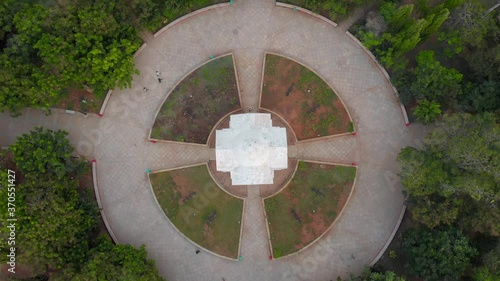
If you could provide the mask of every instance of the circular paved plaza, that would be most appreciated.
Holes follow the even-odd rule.
[[[131,88],[114,91],[99,122],[100,139],[95,152],[100,199],[111,231],[119,243],[127,243],[138,246],[145,244],[150,257],[155,260],[159,270],[168,280],[194,281],[199,280],[335,280],[338,276],[346,278],[349,273],[359,273],[363,267],[374,262],[389,241],[401,217],[404,199],[398,179],[396,158],[401,148],[410,144],[411,136],[393,88],[376,63],[362,47],[342,30],[330,22],[301,10],[277,4],[268,0],[240,0],[231,5],[223,4],[198,11],[168,26],[156,34],[136,56],[136,65],[141,74],[135,77]],[[266,53],[278,54],[301,63],[318,74],[332,87],[343,102],[353,121],[357,135],[348,134],[297,142],[289,147],[289,154],[298,159],[357,166],[357,174],[353,192],[342,214],[321,239],[298,253],[276,260],[269,260],[270,253],[261,195],[258,188],[249,188],[246,193],[240,253],[241,261],[222,258],[204,250],[199,254],[194,254],[197,246],[180,234],[167,218],[156,202],[146,171],[159,171],[214,161],[215,149],[207,145],[172,142],[148,142],[157,111],[173,88],[188,74],[212,58],[227,54],[234,55],[242,109],[259,109],[264,59]],[[160,72],[162,82],[158,83],[156,70]]]

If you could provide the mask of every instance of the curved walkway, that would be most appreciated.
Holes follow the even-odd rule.
[[[88,157],[96,156],[97,172],[102,203],[106,210],[109,223],[119,242],[138,246],[145,243],[150,257],[156,260],[159,271],[169,280],[244,280],[335,280],[337,276],[346,277],[350,272],[357,273],[375,259],[386,243],[398,221],[403,205],[403,198],[397,175],[396,156],[401,148],[416,142],[420,134],[411,132],[414,126],[406,128],[398,101],[391,86],[376,64],[364,50],[342,30],[310,14],[279,6],[269,0],[236,0],[233,5],[222,5],[186,18],[157,35],[136,58],[136,65],[142,75],[134,77],[131,89],[116,90],[110,98],[104,116],[92,123],[91,141],[74,138],[73,145],[80,147],[91,146]],[[230,261],[203,251],[197,256],[194,251],[196,246],[181,236],[165,218],[152,193],[146,170],[160,170],[207,162],[214,152],[203,146],[164,142],[150,143],[148,137],[157,111],[168,93],[182,77],[214,56],[232,52],[235,58],[243,107],[256,108],[259,100],[263,61],[265,52],[281,54],[304,64],[316,72],[331,85],[345,104],[353,119],[357,134],[297,143],[291,152],[301,159],[347,164],[356,161],[358,171],[355,190],[341,217],[322,239],[305,250],[289,257],[273,261],[269,261],[269,249],[264,247],[262,241],[266,241],[261,203],[257,188],[249,193],[241,251],[242,261]],[[70,130],[77,130],[87,126],[82,123],[69,126]],[[156,70],[161,71],[162,83],[157,83]],[[2,116],[0,122],[17,122]],[[143,86],[151,90],[143,93]]]

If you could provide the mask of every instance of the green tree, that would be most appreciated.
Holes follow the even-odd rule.
[[[71,157],[74,149],[70,144],[67,138],[68,133],[60,130],[56,131],[49,130],[45,130],[41,127],[37,127],[28,134],[24,134],[18,138],[16,142],[10,148],[13,152],[14,156],[14,160],[19,169],[26,174],[32,173],[41,175],[46,174],[57,177],[59,179],[65,178],[70,174],[81,175],[86,169],[86,164],[82,161]]]
[[[430,281],[450,281],[459,280],[460,277],[470,264],[471,258],[477,255],[477,250],[469,245],[469,239],[456,229],[436,230],[421,229],[416,231],[412,229],[406,232],[403,238],[402,247],[404,251],[408,256],[406,267],[407,272],[413,275],[422,277]]]
[[[465,88],[462,96],[460,100],[460,106],[464,111],[469,112],[477,113],[488,112],[495,112],[499,110],[500,106],[500,81],[484,81],[480,83],[468,83]]]
[[[26,176],[22,184],[17,186],[16,195],[16,213],[18,224],[16,244],[19,250],[17,257],[21,263],[30,265],[40,272],[46,272],[48,268],[61,268],[71,266],[76,266],[85,261],[87,252],[89,248],[88,235],[96,227],[97,209],[90,201],[81,199],[76,190],[77,182],[73,180],[62,181],[43,174],[31,174]],[[3,216],[7,215],[7,200],[2,200],[0,207]],[[0,191],[6,199],[6,189],[2,188]]]
[[[400,82],[396,82],[401,96],[406,96],[405,100],[409,100],[408,97],[412,97],[420,101],[426,99],[435,101],[442,105],[452,106],[456,100],[457,96],[461,95],[462,91],[462,87],[461,83],[463,76],[460,72],[452,68],[447,68],[441,65],[440,62],[435,60],[433,51],[422,51],[416,56],[417,65],[409,79],[409,85],[404,85]]]
[[[476,281],[500,281],[500,275],[496,274],[490,272],[488,268],[484,266],[477,268],[474,271],[473,280]]]
[[[445,8],[441,10],[440,9],[439,13],[433,14],[428,15],[426,18],[426,24],[423,28],[421,32],[421,37],[423,41],[424,41],[436,32],[441,26],[448,18],[450,13],[448,9]]]
[[[348,12],[348,11],[353,9],[364,1],[360,0],[328,0],[326,1],[321,1],[324,2],[321,7],[325,10],[328,11],[329,17],[333,20],[337,20],[343,18]]]
[[[462,45],[468,44],[474,46],[478,46],[484,43],[483,38],[487,34],[488,26],[492,24],[492,20],[490,16],[484,14],[485,10],[479,1],[466,1],[451,11],[449,19],[446,23],[448,30],[456,30]]]
[[[419,120],[425,123],[429,123],[434,121],[439,114],[440,116],[441,112],[440,105],[436,102],[435,101],[423,100],[418,103],[413,112],[413,113],[417,118]]]
[[[391,271],[381,272],[376,272],[369,268],[365,268],[363,272],[360,276],[355,277],[351,277],[348,281],[405,281],[405,279],[396,275],[395,273]]]
[[[52,8],[47,8],[37,4],[27,5],[8,0],[0,8],[0,22],[9,21],[0,34],[0,93],[0,111],[8,110],[16,114],[24,107],[47,108],[59,102],[64,96],[63,90],[68,87],[89,87],[97,94],[103,94],[110,88],[130,86],[133,75],[138,73],[134,66],[133,54],[140,44],[136,29],[130,22],[130,10],[123,1],[83,0],[66,2]]]
[[[436,123],[435,127],[424,140],[425,147],[421,150],[409,147],[403,149],[398,158],[402,166],[401,179],[407,199],[409,209],[416,221],[422,223],[431,228],[443,224],[450,224],[457,223],[468,231],[475,231],[492,235],[500,235],[500,188],[499,184],[500,180],[500,143],[497,137],[500,133],[499,127],[493,114],[486,113],[479,115],[461,114],[445,115],[442,121]]]
[[[118,280],[151,281],[165,281],[159,274],[155,266],[155,262],[147,257],[147,253],[144,246],[138,249],[128,245],[114,245],[108,240],[102,239],[96,248],[92,249],[90,253],[90,258],[84,265],[80,271],[67,270],[62,274],[54,279],[57,280],[71,280],[76,281],[99,280],[105,281]]]

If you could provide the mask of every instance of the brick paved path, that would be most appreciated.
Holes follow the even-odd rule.
[[[187,18],[168,28],[149,41],[148,45],[136,58],[136,65],[142,74],[135,77],[131,88],[113,92],[103,117],[72,117],[57,113],[54,117],[41,117],[39,111],[30,110],[20,119],[12,119],[3,114],[0,118],[0,126],[9,130],[0,139],[0,145],[7,145],[13,142],[15,136],[39,124],[68,129],[73,144],[97,159],[97,173],[102,201],[109,222],[119,242],[146,246],[150,257],[155,259],[159,270],[167,279],[176,281],[215,280],[269,281],[280,280],[335,280],[337,276],[346,277],[349,272],[357,273],[366,265],[371,263],[385,245],[398,221],[403,205],[401,187],[396,175],[398,168],[395,160],[400,148],[418,142],[424,131],[405,127],[400,107],[389,83],[367,53],[340,29],[312,15],[280,6],[269,0],[236,0],[233,5],[222,5]],[[289,150],[302,159],[348,164],[355,161],[359,167],[353,196],[338,221],[322,239],[304,251],[283,259],[268,261],[269,252],[266,246],[262,205],[255,188],[249,191],[242,245],[242,261],[230,261],[203,251],[197,256],[195,252],[196,246],[177,232],[157,205],[145,169],[158,170],[205,162],[213,158],[213,150],[197,145],[158,142],[154,144],[147,141],[157,111],[165,99],[168,92],[186,75],[214,56],[233,52],[236,62],[243,107],[257,107],[264,52],[278,53],[302,63],[316,72],[330,84],[344,102],[352,117],[358,136],[340,136],[298,143]],[[155,70],[161,71],[162,83],[157,82]],[[151,90],[147,94],[142,91],[145,85]]]

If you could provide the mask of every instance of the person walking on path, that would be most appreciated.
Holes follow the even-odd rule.
[[[161,74],[157,69],[156,72],[157,78],[159,83],[161,83],[163,79],[161,78]]]

